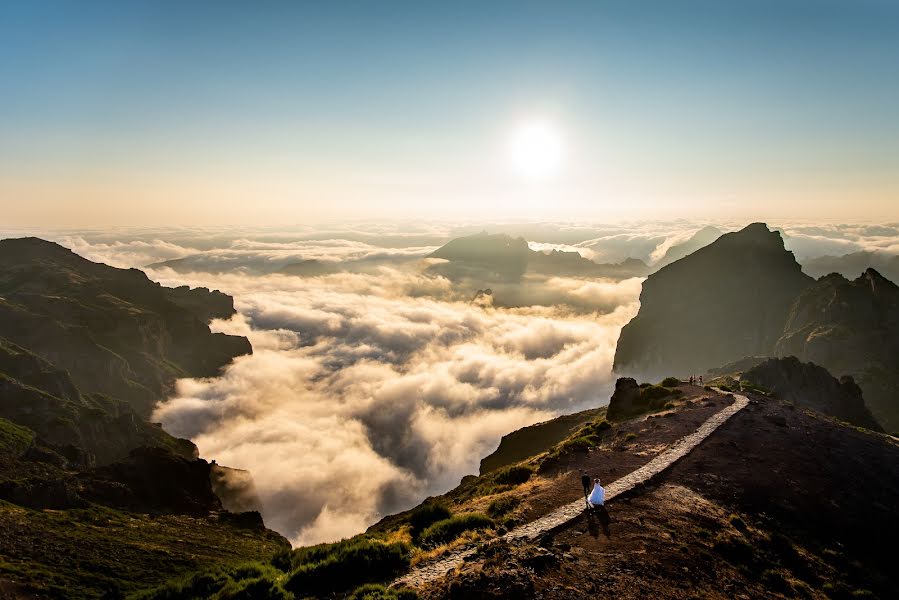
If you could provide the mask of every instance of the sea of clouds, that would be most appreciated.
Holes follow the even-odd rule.
[[[252,472],[266,523],[300,545],[329,541],[359,533],[382,516],[414,506],[427,496],[448,491],[465,475],[477,472],[480,459],[495,448],[503,434],[562,413],[606,404],[613,385],[612,362],[620,329],[638,310],[642,279],[599,280],[529,275],[518,287],[518,308],[500,308],[472,300],[471,292],[428,270],[428,254],[451,238],[484,230],[525,235],[536,249],[573,249],[598,262],[619,262],[631,256],[652,264],[671,246],[686,240],[700,227],[685,223],[602,224],[508,224],[414,225],[357,224],[351,227],[272,229],[190,229],[47,232],[42,234],[91,259],[122,267],[140,267],[162,285],[202,285],[233,294],[238,314],[228,321],[213,321],[212,329],[249,337],[254,353],[237,359],[216,378],[179,380],[174,396],[159,404],[155,416],[171,434],[193,439],[205,458]],[[787,246],[801,258],[866,250],[899,252],[899,225],[786,225]],[[307,277],[279,274],[284,266],[309,259],[332,265],[334,272]],[[718,224],[724,232],[745,224]],[[6,231],[2,237],[24,234]]]

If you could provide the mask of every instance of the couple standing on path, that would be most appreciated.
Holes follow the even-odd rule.
[[[586,505],[586,509],[591,520],[593,516],[598,516],[600,522],[607,537],[610,537],[609,528],[610,518],[604,505],[605,501],[605,490],[601,485],[599,477],[591,478],[585,470],[581,470],[581,480],[584,492]]]

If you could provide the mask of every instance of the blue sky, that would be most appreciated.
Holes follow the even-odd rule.
[[[691,210],[712,216],[867,218],[897,217],[899,199],[899,3],[880,1],[509,2],[450,3],[44,2],[37,0],[0,7],[0,199],[21,224],[269,222],[409,215],[423,218],[687,216]],[[532,119],[550,121],[565,143],[565,168],[549,181],[519,180],[505,168],[502,148],[517,124]]]

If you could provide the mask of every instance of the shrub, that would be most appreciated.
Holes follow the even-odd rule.
[[[677,406],[672,402],[666,402],[663,406],[662,408],[667,410],[675,408]]]
[[[664,387],[668,387],[669,388],[673,387],[677,387],[680,383],[679,379],[675,377],[667,377],[663,379],[660,385]]]
[[[409,517],[409,522],[412,527],[412,533],[414,539],[430,525],[436,522],[450,518],[452,514],[448,507],[440,503],[434,502],[420,505],[412,511]]]
[[[248,563],[229,568],[222,568],[194,574],[182,579],[173,581],[135,597],[146,600],[192,600],[202,598],[214,598],[218,600],[289,600],[290,596],[281,585],[279,580],[284,575],[271,566],[258,563]]]
[[[520,504],[521,500],[519,497],[510,495],[504,495],[493,500],[487,508],[487,514],[493,518],[497,518],[515,509]]]
[[[400,543],[386,543],[361,536],[332,544],[324,544],[294,550],[293,563],[298,566],[290,575],[284,588],[300,597],[328,592],[343,590],[365,583],[388,580],[405,571],[408,567],[410,560],[410,548],[408,544]]]
[[[745,522],[739,515],[735,514],[731,514],[729,517],[729,521],[732,526],[740,531],[744,531],[748,528]]]
[[[739,565],[745,565],[753,562],[755,554],[754,548],[741,537],[722,537],[717,539],[713,547],[715,551],[731,563]]]
[[[624,440],[625,442],[629,442],[637,438],[637,434],[633,432],[630,432],[625,435]]]
[[[417,600],[418,596],[414,590],[407,588],[391,589],[379,584],[366,584],[355,589],[348,597],[348,600]]]
[[[479,513],[468,513],[437,522],[427,528],[420,536],[420,542],[423,547],[435,547],[451,541],[466,531],[491,528],[494,522],[486,515]]]
[[[586,452],[597,443],[590,437],[583,436],[580,437],[569,439],[562,443],[559,448],[560,453],[569,452]]]
[[[776,570],[768,569],[761,573],[761,579],[768,589],[783,593],[789,593],[792,589],[788,581],[784,577],[782,573]]]
[[[499,484],[506,485],[516,485],[524,483],[530,479],[534,472],[532,467],[524,465],[511,465],[497,472],[494,476],[494,481]]]
[[[262,577],[251,579],[231,582],[222,589],[218,597],[221,600],[291,600],[291,595],[287,593],[281,585],[276,581]]]
[[[667,397],[672,393],[670,389],[659,386],[651,385],[641,390],[641,399],[645,404],[655,399]]]

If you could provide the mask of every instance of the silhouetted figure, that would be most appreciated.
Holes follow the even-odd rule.
[[[691,375],[689,379],[689,384],[692,386],[694,383],[694,376]]]
[[[591,491],[591,486],[592,484],[591,479],[585,470],[581,470],[581,480],[584,492],[585,500],[588,509],[590,505],[588,498]]]
[[[703,384],[703,377],[701,374],[699,377],[699,385],[702,386]]]

